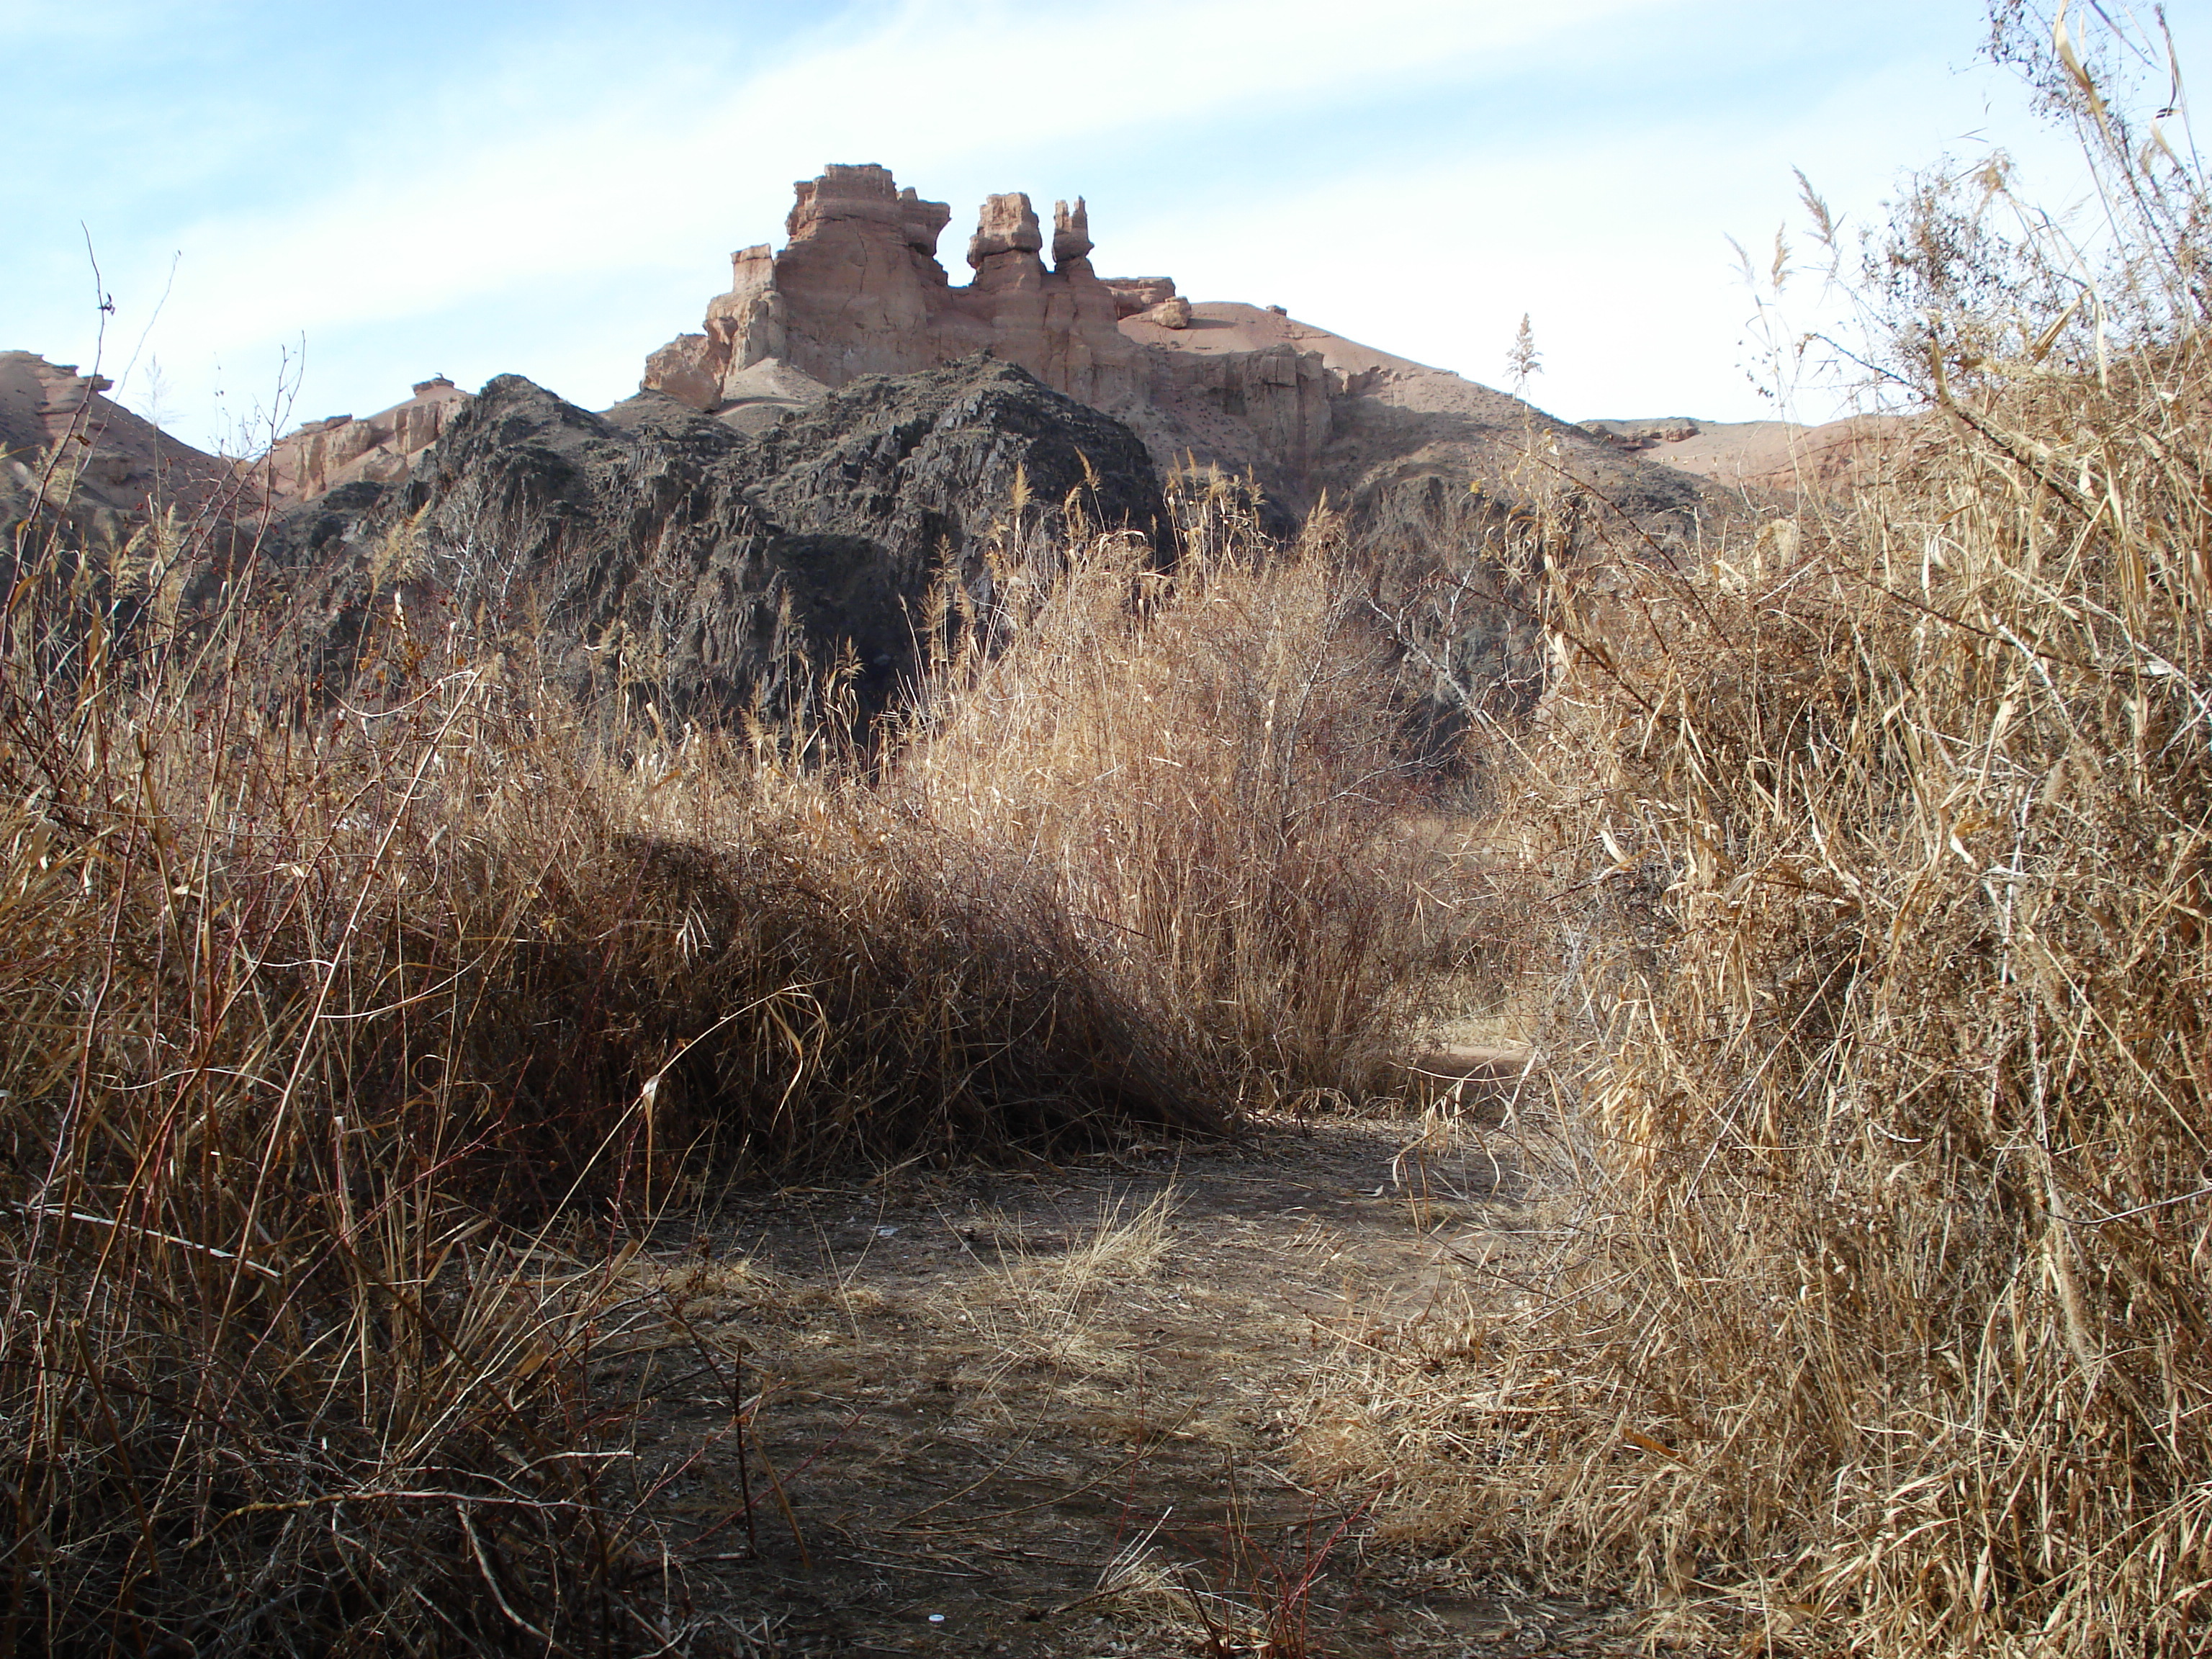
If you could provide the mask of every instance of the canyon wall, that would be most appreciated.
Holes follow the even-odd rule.
[[[469,396],[442,374],[414,385],[410,400],[363,419],[343,414],[307,422],[276,441],[264,459],[263,481],[271,497],[283,501],[313,499],[350,482],[388,483],[401,479],[469,401]]]

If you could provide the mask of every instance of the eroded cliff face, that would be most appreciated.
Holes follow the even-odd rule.
[[[308,422],[277,441],[263,459],[262,477],[270,498],[281,503],[313,499],[352,482],[389,483],[405,477],[416,460],[466,404],[470,397],[443,374],[414,385],[409,400],[363,419],[343,414]]]
[[[1049,240],[1026,194],[993,195],[983,203],[966,252],[972,280],[954,286],[936,251],[951,214],[873,165],[833,167],[797,186],[783,249],[751,246],[733,255],[732,288],[708,303],[702,332],[681,336],[649,357],[641,385],[754,433],[863,374],[907,374],[981,352],[1021,366],[1058,392],[1121,419],[1140,435],[1161,471],[1209,465],[1254,481],[1284,530],[1324,496],[1371,520],[1389,520],[1470,483],[1498,486],[1531,448],[1645,518],[1688,526],[1708,492],[1698,481],[1640,459],[1505,394],[1291,319],[1278,308],[1188,301],[1170,277],[1099,277],[1086,203],[1057,203]]]

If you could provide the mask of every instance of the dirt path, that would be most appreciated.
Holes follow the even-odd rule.
[[[1348,1342],[1383,1340],[1467,1315],[1468,1257],[1510,1231],[1520,1179],[1501,1139],[1475,1128],[1443,1137],[1401,1118],[1264,1125],[1234,1146],[1140,1147],[1033,1171],[900,1176],[872,1190],[803,1190],[738,1197],[690,1241],[660,1240],[628,1268],[672,1316],[622,1373],[647,1404],[635,1464],[657,1514],[672,1519],[699,1628],[756,1653],[1228,1654],[1514,1654],[1594,1650],[1612,1642],[1584,1609],[1478,1593],[1462,1567],[1377,1541],[1363,1523],[1371,1492],[1305,1485],[1293,1444],[1324,1407],[1320,1369]],[[750,1437],[732,1429],[733,1389],[744,1400]]]

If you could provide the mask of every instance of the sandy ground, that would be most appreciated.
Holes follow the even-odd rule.
[[[1681,422],[1696,429],[1687,437],[1660,440],[1636,453],[1638,458],[1711,480],[1725,487],[1781,492],[1832,491],[1871,478],[1887,458],[1914,436],[1916,423],[1895,417],[1857,416],[1810,428],[1779,421],[1739,422]]]
[[[1510,1655],[1634,1650],[1621,1624],[1599,1610],[1511,1593],[1464,1564],[1376,1540],[1364,1522],[1374,1491],[1321,1477],[1299,1454],[1300,1434],[1325,1404],[1332,1358],[1471,1316],[1469,1261],[1510,1237],[1523,1187],[1493,1058],[1464,1052],[1429,1069],[1475,1071],[1478,1103],[1453,1119],[1347,1117],[1263,1124],[1236,1145],[1143,1146],[1024,1170],[898,1173],[873,1186],[738,1194],[687,1237],[658,1238],[623,1270],[665,1315],[607,1374],[643,1417],[630,1468],[641,1503],[670,1529],[669,1579],[692,1608],[690,1642],[755,1653]]]
[[[1270,308],[1237,302],[1204,301],[1193,304],[1190,325],[1182,329],[1167,329],[1142,313],[1121,320],[1120,332],[1139,343],[1200,354],[1256,351],[1285,344],[1322,356],[1327,367],[1350,374],[1372,368],[1439,375],[1444,372],[1363,344]]]

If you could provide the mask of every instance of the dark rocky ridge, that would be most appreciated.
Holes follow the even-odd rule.
[[[290,598],[289,634],[325,686],[350,684],[374,619],[393,611],[494,640],[534,626],[540,661],[573,691],[706,724],[758,707],[776,716],[792,708],[801,659],[821,667],[851,652],[863,707],[883,708],[915,667],[916,633],[934,576],[947,569],[983,605],[991,599],[991,550],[1023,560],[1065,534],[1071,500],[1091,527],[1133,529],[1165,546],[1170,527],[1159,484],[1142,443],[1114,419],[1052,391],[1014,365],[978,357],[916,374],[861,379],[754,438],[653,392],[594,416],[516,375],[496,378],[449,425],[405,483],[347,484],[280,520],[262,550]],[[1012,522],[1018,478],[1033,503]]]

